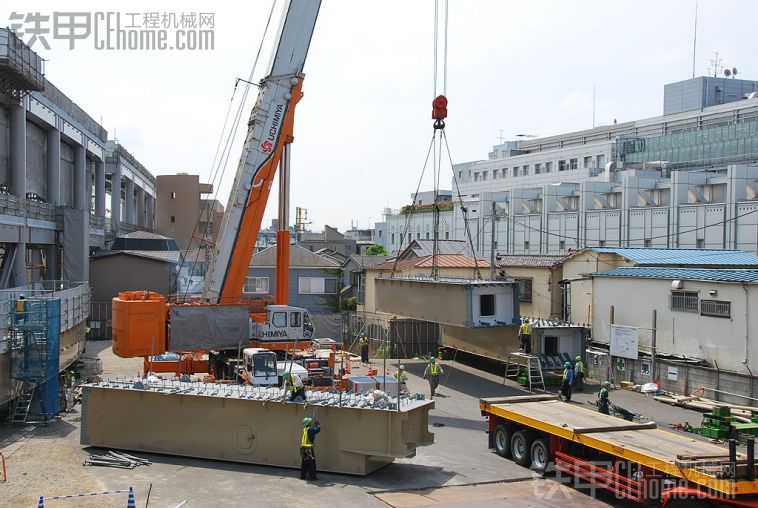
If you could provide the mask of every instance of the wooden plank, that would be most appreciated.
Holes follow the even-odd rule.
[[[582,427],[574,428],[573,432],[577,434],[582,434],[606,432],[628,431],[632,430],[653,429],[657,428],[657,424],[654,422],[646,422],[648,423],[630,424],[614,426],[590,427]]]
[[[488,404],[507,404],[531,402],[556,401],[557,396],[553,394],[537,394],[533,395],[514,396],[504,397],[481,398],[480,401]]]

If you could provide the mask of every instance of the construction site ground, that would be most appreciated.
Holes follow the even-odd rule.
[[[40,496],[66,495],[134,488],[137,506],[146,506],[149,491],[149,506],[175,506],[186,500],[189,506],[251,506],[255,505],[352,507],[357,506],[553,506],[557,502],[565,506],[627,506],[608,495],[581,492],[550,479],[539,478],[530,471],[498,456],[487,448],[486,423],[479,413],[478,398],[524,394],[522,390],[511,382],[503,386],[501,377],[460,362],[442,361],[444,372],[435,407],[430,413],[430,429],[435,435],[435,445],[418,448],[416,457],[400,460],[366,477],[321,473],[317,482],[300,481],[298,470],[143,453],[135,454],[152,460],[152,465],[129,469],[83,466],[84,458],[104,450],[81,447],[79,443],[79,406],[47,426],[32,424],[20,427],[3,426],[0,430],[0,446],[8,461],[8,481],[0,484],[0,506],[36,506]],[[611,400],[618,405],[657,421],[662,429],[684,420],[697,427],[702,419],[701,413],[660,403],[638,393],[616,390],[611,392]],[[87,342],[87,355],[102,358],[104,378],[135,376],[142,369],[142,359],[121,359],[112,354],[109,341]],[[126,493],[104,496],[51,501],[45,506],[126,506]],[[408,385],[411,392],[428,393],[428,383],[422,378],[425,362],[418,360],[403,360],[409,376]],[[585,392],[575,394],[573,403],[585,405],[595,398],[596,387],[588,385]],[[353,374],[365,372],[359,363],[353,363]],[[382,370],[383,360],[372,360],[372,364]],[[300,436],[293,436],[293,446],[299,446]],[[135,414],[133,418],[150,418],[150,414]],[[396,361],[388,362],[391,372],[395,371]]]

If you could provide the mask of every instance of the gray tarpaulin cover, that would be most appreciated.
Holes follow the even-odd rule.
[[[171,311],[171,331],[170,346],[172,351],[194,350],[201,349],[236,349],[240,346],[245,348],[250,338],[250,322],[248,309],[244,306],[174,306]]]

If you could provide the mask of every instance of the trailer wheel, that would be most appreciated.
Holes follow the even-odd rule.
[[[511,454],[514,461],[519,465],[526,467],[530,466],[531,459],[530,452],[532,443],[532,439],[528,432],[524,430],[520,430],[512,434],[511,441]]]
[[[543,475],[547,472],[551,459],[549,451],[549,445],[548,440],[544,438],[541,438],[534,441],[531,446],[531,469],[539,474]]]
[[[495,451],[499,456],[507,458],[510,454],[510,443],[512,431],[505,425],[499,424],[495,427],[493,439]]]

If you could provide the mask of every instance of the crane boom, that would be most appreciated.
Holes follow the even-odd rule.
[[[303,69],[321,2],[320,0],[291,0],[286,8],[278,33],[276,48],[267,77],[262,80],[258,97],[249,119],[248,130],[237,171],[204,284],[203,299],[211,303],[229,304],[239,302],[274,177],[285,145],[292,142],[295,106],[302,96]],[[288,267],[277,267],[277,270],[288,270]]]

